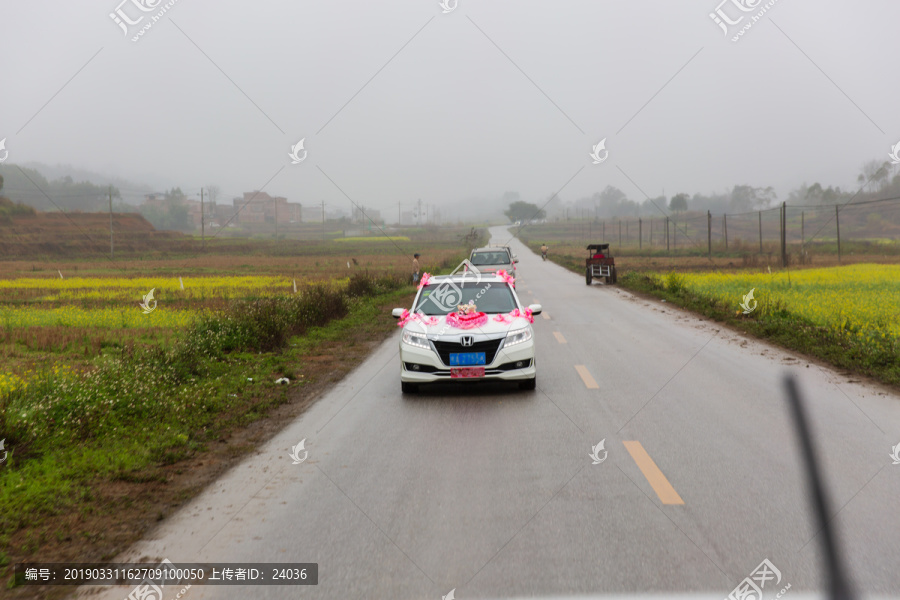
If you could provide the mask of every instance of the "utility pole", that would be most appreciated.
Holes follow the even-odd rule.
[[[759,219],[759,253],[762,254],[763,252],[763,247],[762,224],[762,211],[759,211],[758,215]]]
[[[202,187],[200,191],[201,193],[201,231],[202,247],[205,251],[205,230],[204,207],[204,190]]]
[[[110,227],[110,251],[111,259],[113,256],[113,225],[112,202],[112,197],[111,184],[109,187],[109,205]]]

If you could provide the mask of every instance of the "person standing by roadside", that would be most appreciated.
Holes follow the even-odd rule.
[[[413,260],[413,284],[417,284],[419,280],[420,267],[419,260],[418,261],[420,254],[415,252]]]

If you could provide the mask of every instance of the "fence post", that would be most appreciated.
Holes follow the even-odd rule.
[[[112,203],[111,184],[109,187],[109,209],[110,227],[109,225],[110,233],[110,256],[112,259],[114,250],[113,233],[113,222]],[[202,187],[201,189],[201,227],[202,225]],[[205,243],[205,237],[204,239],[204,245]]]
[[[805,211],[801,211],[801,254],[805,254]]]
[[[723,213],[723,227],[724,237],[725,249],[727,252],[728,248],[728,244],[727,223],[727,215]]]
[[[639,250],[642,249],[642,220],[639,216]]]
[[[787,268],[786,240],[786,233],[787,235],[786,226],[787,219],[786,206],[786,202],[782,202],[782,215],[781,238],[782,267]]]
[[[783,204],[779,208],[779,253],[781,253],[783,248],[784,228],[784,208]],[[783,255],[782,257],[782,266],[783,264]]]
[[[665,233],[666,241],[666,250],[668,254],[670,250],[669,231],[669,218],[670,217],[666,216],[665,227],[666,225],[666,235]]]
[[[840,238],[839,215],[839,209],[838,205],[835,205],[836,220],[837,234],[837,245],[839,262],[841,262],[841,245]]]
[[[708,210],[708,253],[709,259],[711,259],[711,212],[712,211]]]
[[[763,248],[762,225],[762,211],[759,211],[758,215],[759,217],[759,253],[762,254],[763,252]]]

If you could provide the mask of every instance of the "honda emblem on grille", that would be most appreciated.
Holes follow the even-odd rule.
[[[473,346],[474,342],[474,337],[472,336],[461,336],[460,341],[461,346],[465,347],[469,347]]]

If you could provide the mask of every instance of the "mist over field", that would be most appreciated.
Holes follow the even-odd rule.
[[[0,35],[6,48],[0,114],[0,135],[10,156],[2,167],[7,195],[47,210],[56,209],[12,165],[33,166],[50,181],[66,176],[116,188],[124,205],[138,205],[146,194],[177,188],[196,198],[202,186],[219,188],[218,203],[258,189],[306,206],[319,205],[351,215],[354,204],[377,210],[388,223],[423,204],[446,220],[499,217],[512,198],[541,205],[558,192],[559,203],[607,214],[662,214],[647,199],[702,194],[689,208],[749,209],[782,201],[807,201],[802,185],[842,188],[836,199],[853,197],[900,139],[900,122],[894,108],[900,91],[892,53],[871,40],[892,37],[900,6],[888,0],[867,3],[864,11],[842,2],[744,2],[766,12],[740,12],[730,3],[718,4],[723,16],[743,22],[726,28],[714,21],[715,1],[553,4],[533,1],[478,3],[461,0],[446,12],[435,2],[246,3],[144,2],[155,10],[141,11],[132,2],[91,2],[9,3],[1,8]],[[749,203],[731,203],[735,185],[759,190]],[[69,191],[58,189],[51,196],[61,209],[92,209],[68,204]],[[589,153],[603,139],[609,157],[594,165]],[[611,195],[642,205],[600,209]],[[306,159],[294,165],[288,153],[302,140]],[[39,33],[21,24],[40,23]]]

